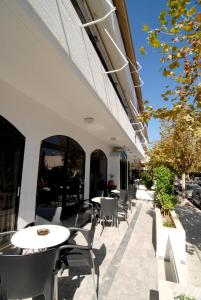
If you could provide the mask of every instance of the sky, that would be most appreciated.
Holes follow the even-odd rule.
[[[161,68],[160,56],[157,49],[147,47],[147,39],[146,41],[147,34],[141,30],[144,24],[148,25],[153,28],[157,27],[159,25],[158,21],[158,17],[161,11],[166,8],[166,0],[126,0],[126,1],[131,29],[135,52],[137,60],[141,64],[142,68],[139,72],[139,74],[145,84],[142,87],[142,95],[144,100],[149,100],[150,104],[155,108],[159,107],[164,103],[162,99],[161,94],[165,89],[165,85],[167,85],[166,78],[162,76],[162,74],[159,69]],[[160,121],[152,119],[148,124],[148,132],[150,143],[160,138]],[[145,50],[147,48],[147,52],[145,56],[141,55],[139,50],[141,46],[145,46]]]

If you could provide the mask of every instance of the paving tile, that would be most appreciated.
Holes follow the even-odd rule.
[[[129,215],[129,227],[125,221],[120,223],[118,228],[112,227],[106,227],[101,235],[102,229],[100,223],[97,227],[94,243],[96,262],[100,263],[99,292],[99,300],[128,300],[133,299],[142,300],[146,300],[151,289],[157,289],[157,268],[154,250],[152,243],[152,233],[153,219],[151,215],[153,205],[149,202],[138,201],[133,211]],[[68,278],[66,281],[61,279],[59,300],[63,299],[68,300],[93,299],[93,292],[91,276],[87,275],[76,279]]]

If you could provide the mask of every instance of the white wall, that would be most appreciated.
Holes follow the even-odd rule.
[[[35,0],[29,0],[29,2],[61,46],[63,47],[68,55],[90,85],[91,87],[101,100],[121,127],[132,142],[138,149],[142,156],[144,155],[144,151],[139,139],[136,135],[113,87],[105,71],[99,58],[85,30],[80,27],[81,22],[74,8],[69,0],[51,0],[48,6],[45,0],[41,1]],[[127,69],[126,75],[131,99],[136,99],[135,92],[133,87],[130,73]],[[115,32],[118,43],[120,43],[123,49],[123,46],[119,29]],[[117,22],[116,16],[114,25]]]
[[[115,172],[113,164],[110,163],[111,157],[110,159],[111,148],[109,145],[105,144],[97,138],[91,135],[85,130],[76,127],[53,112],[49,110],[20,92],[10,86],[4,82],[0,81],[0,88],[1,92],[0,99],[0,107],[2,116],[17,128],[25,137],[25,147],[23,167],[20,201],[19,211],[18,228],[23,227],[27,222],[31,222],[35,217],[35,207],[39,157],[41,141],[46,138],[53,135],[63,135],[68,136],[76,140],[82,147],[86,154],[85,177],[85,184],[84,197],[89,198],[89,183],[90,161],[90,154],[96,149],[100,149],[104,152],[108,159],[108,175]],[[118,176],[117,172],[114,176]]]

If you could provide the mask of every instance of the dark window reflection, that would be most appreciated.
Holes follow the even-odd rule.
[[[84,175],[85,157],[85,153],[79,144],[71,138],[63,136],[54,136],[43,140],[41,147],[39,171],[38,178],[37,201],[37,206],[57,206],[68,207],[78,205],[80,200],[84,199]]]
[[[107,158],[103,151],[99,150],[94,150],[91,155],[90,166],[90,198],[97,196],[107,195]]]
[[[127,162],[127,158],[125,153],[123,152],[121,153],[120,168],[120,188],[123,189],[127,189],[127,181],[128,175]]]
[[[16,229],[16,225],[18,213],[20,191],[22,168],[23,157],[24,151],[24,146],[25,138],[15,127],[2,117],[0,115],[0,232],[12,230]]]

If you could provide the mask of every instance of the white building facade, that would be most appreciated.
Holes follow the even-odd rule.
[[[130,38],[128,29],[122,30],[123,25],[118,16],[120,8],[115,7],[117,1],[93,0],[26,0],[1,0],[0,5],[0,38],[1,42],[0,63],[0,132],[2,145],[0,151],[0,189],[1,231],[22,227],[34,220],[37,205],[64,205],[74,201],[70,189],[79,189],[76,196],[86,200],[100,191],[107,192],[107,183],[112,173],[114,183],[117,188],[127,188],[128,162],[142,159],[146,156],[143,148],[146,138],[138,126],[138,113],[142,104],[139,98],[140,84],[136,61],[132,61],[126,48],[126,38]],[[102,18],[100,22],[85,27],[81,25]],[[125,1],[119,1],[123,6]]]

